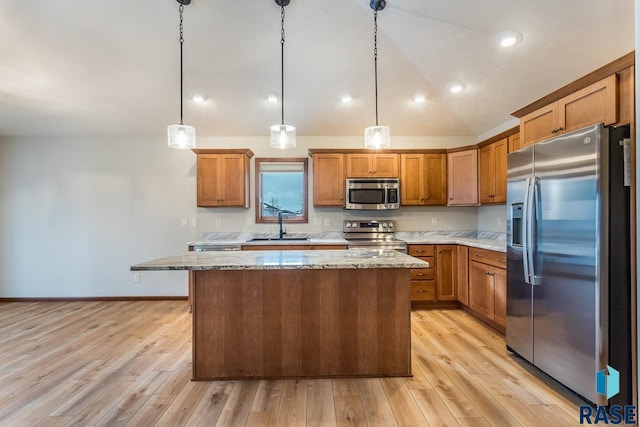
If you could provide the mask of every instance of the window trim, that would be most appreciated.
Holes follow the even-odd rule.
[[[255,158],[255,223],[269,223],[273,224],[277,223],[277,217],[262,217],[261,189],[260,174],[260,164],[265,163],[276,162],[281,163],[285,162],[296,163],[302,163],[303,169],[303,194],[302,215],[298,217],[289,217],[283,216],[283,223],[308,223],[308,158],[270,158]]]

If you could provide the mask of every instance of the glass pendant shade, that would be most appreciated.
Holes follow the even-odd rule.
[[[296,130],[294,126],[282,124],[271,126],[270,131],[270,146],[274,148],[283,149],[290,149],[296,147]]]
[[[168,146],[172,148],[183,149],[191,149],[196,147],[196,132],[194,127],[185,125],[168,125]]]
[[[374,149],[389,148],[391,144],[390,143],[390,128],[387,126],[381,126],[377,125],[375,126],[367,127],[364,132],[365,142],[365,148]]]

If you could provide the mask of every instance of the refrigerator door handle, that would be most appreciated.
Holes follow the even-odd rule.
[[[529,235],[528,231],[530,204],[530,198],[531,176],[525,179],[525,193],[523,203],[523,224],[522,228],[523,232],[522,241],[522,251],[524,279],[526,284],[531,284],[529,264]]]
[[[530,207],[530,218],[529,222],[530,234],[530,244],[528,250],[531,284],[534,285],[540,285],[540,276],[536,272],[536,263],[538,259],[537,254],[537,242],[538,238],[537,234],[538,220],[538,216],[541,212],[540,207],[540,198],[539,189],[540,183],[538,178],[534,176],[531,183],[532,191],[531,189],[532,197]]]

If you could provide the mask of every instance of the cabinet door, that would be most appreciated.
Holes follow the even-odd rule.
[[[373,176],[377,178],[391,177],[396,178],[399,176],[399,155],[390,153],[380,153],[376,154],[372,154],[372,158]]]
[[[218,174],[221,167],[221,160],[219,155],[201,154],[197,156],[197,206],[204,207],[220,206],[222,198],[219,192],[219,181]]]
[[[456,262],[457,256],[456,245],[438,245],[436,248],[436,265],[437,299],[440,301],[446,300],[455,301],[457,298],[457,279],[456,281],[457,266]]]
[[[587,87],[563,98],[558,101],[559,122],[562,132],[567,132],[579,129],[593,124],[602,123],[606,125],[617,123],[617,75],[614,74]]]
[[[313,155],[313,202],[314,206],[344,206],[345,179],[344,178],[344,155],[340,153],[318,153]]]
[[[247,190],[248,186],[249,173],[248,160],[246,156],[241,154],[222,154],[219,161],[221,167],[218,176],[218,191],[221,201],[220,205],[224,206],[245,207],[249,207],[248,192]]]
[[[422,205],[424,200],[424,154],[401,154],[401,192],[401,204],[405,206],[414,205]]]
[[[479,150],[479,179],[480,203],[482,204],[493,203],[495,195],[495,144],[489,144]]]
[[[348,178],[371,177],[373,176],[372,155],[365,153],[360,154],[345,154],[346,170],[346,177]]]
[[[424,205],[447,205],[447,167],[446,163],[447,159],[444,154],[423,154],[424,198]]]
[[[493,203],[506,203],[507,177],[507,157],[508,141],[505,137],[505,139],[498,141],[494,143],[494,192]]]
[[[493,290],[492,283],[490,280],[489,269],[490,267],[472,260],[469,264],[469,307],[478,313],[488,318],[491,317],[493,309]]]
[[[506,270],[498,268],[492,268],[494,291],[493,316],[493,320],[497,323],[503,326],[506,326]]]
[[[521,148],[522,148],[520,138],[520,133],[515,134],[508,137],[508,151],[509,153],[517,151]]]
[[[459,302],[467,306],[469,305],[469,279],[468,270],[469,266],[468,247],[460,245],[457,248],[457,271],[456,275],[458,294],[457,298]]]
[[[448,196],[448,205],[453,206],[457,205],[466,206],[478,204],[478,170],[477,159],[478,157],[476,149],[472,149],[448,154],[447,158]]]
[[[520,131],[521,145],[524,147],[550,138],[556,134],[553,131],[559,127],[558,103],[556,102],[523,116],[520,120]]]

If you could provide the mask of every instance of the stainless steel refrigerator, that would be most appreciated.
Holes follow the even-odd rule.
[[[629,188],[624,185],[624,167],[622,139],[629,136],[629,128],[612,128],[596,125],[538,143],[508,155],[507,214],[507,306],[506,341],[508,348],[587,400],[598,405],[617,404],[631,404],[631,337]],[[610,365],[620,372],[620,393],[609,401],[596,391],[596,372]]]

